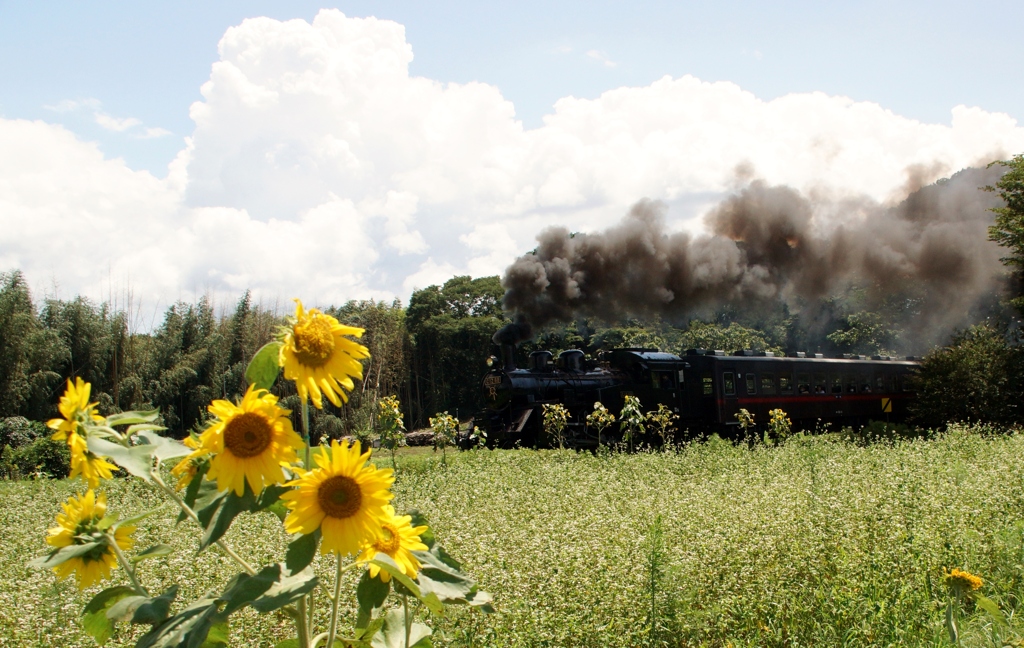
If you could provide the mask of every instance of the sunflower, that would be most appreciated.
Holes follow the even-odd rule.
[[[67,439],[71,456],[71,471],[69,478],[80,476],[86,481],[90,489],[96,488],[101,479],[112,479],[112,471],[117,469],[117,466],[107,461],[103,458],[88,451],[86,439],[76,433],[71,433]]]
[[[90,488],[97,488],[100,479],[110,479],[116,466],[93,454],[88,451],[86,439],[79,431],[86,422],[102,422],[106,419],[95,412],[96,403],[89,403],[91,385],[76,376],[74,384],[68,379],[66,390],[59,403],[58,408],[63,417],[49,420],[47,424],[54,432],[51,439],[67,442],[71,456],[71,478],[81,475],[87,482]]]
[[[379,539],[365,547],[357,559],[359,561],[371,561],[377,553],[383,553],[391,557],[406,576],[415,579],[421,566],[411,551],[425,551],[429,549],[419,538],[429,528],[425,526],[411,527],[411,516],[397,516],[391,504],[384,507],[388,520],[382,523],[383,534]],[[383,571],[376,565],[368,565],[371,578],[377,577],[379,572],[382,581],[389,582],[392,577],[387,571]]]
[[[174,490],[179,490],[188,486],[196,475],[200,467],[209,458],[209,452],[199,446],[199,442],[194,436],[189,436],[183,440],[184,445],[194,450],[193,452],[183,458],[171,471],[172,475],[178,477],[178,481]]]
[[[47,426],[56,431],[51,438],[55,440],[65,440],[77,432],[80,423],[84,420],[89,420],[95,422],[101,422],[105,419],[96,413],[95,409],[97,402],[89,403],[91,384],[83,381],[80,377],[76,377],[74,384],[68,378],[66,391],[60,399],[58,407],[59,411],[64,418],[55,418],[48,421]]]
[[[383,524],[390,521],[385,507],[394,495],[389,490],[394,480],[392,469],[378,469],[368,462],[371,452],[361,453],[359,441],[347,446],[332,440],[330,451],[322,447],[315,457],[318,468],[306,472],[286,485],[296,487],[281,496],[290,510],[284,522],[287,533],[311,534],[319,528],[322,534],[321,553],[353,554],[358,552],[366,545],[383,539]]]
[[[199,452],[209,453],[211,457],[207,478],[217,481],[218,490],[232,489],[241,497],[247,480],[253,492],[258,494],[268,485],[284,482],[286,478],[280,465],[296,461],[295,450],[303,447],[302,439],[294,432],[289,416],[290,411],[277,406],[277,397],[251,384],[238,406],[226,400],[214,400],[207,409],[218,419],[200,435],[198,451],[188,456],[193,457]]]
[[[72,496],[62,506],[64,513],[55,516],[58,526],[50,529],[47,543],[56,548],[85,544],[103,536],[103,532],[98,527],[98,523],[106,516],[106,499],[104,494],[95,495],[94,491],[90,489],[82,496]],[[107,545],[102,545],[85,554],[72,558],[53,568],[59,579],[65,579],[75,572],[79,588],[84,589],[93,585],[108,577],[111,569],[117,568],[117,559],[112,548]],[[135,526],[123,525],[114,531],[114,541],[121,550],[129,550],[135,542],[130,536],[135,530]]]
[[[983,581],[980,577],[955,567],[952,571],[946,573],[944,577],[944,581],[948,587],[958,593],[969,592],[979,589],[983,585]]]
[[[319,409],[323,408],[322,393],[336,406],[348,400],[344,390],[352,391],[354,387],[353,378],[363,379],[361,360],[370,356],[366,347],[344,336],[361,337],[365,329],[343,325],[334,317],[322,313],[317,309],[304,310],[301,300],[296,300],[296,312],[293,324],[286,329],[279,356],[279,364],[283,367],[285,379],[295,381],[298,393],[304,403],[311,395],[314,405]]]

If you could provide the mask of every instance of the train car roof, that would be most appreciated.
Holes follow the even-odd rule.
[[[790,363],[831,364],[841,364],[872,365],[881,367],[888,366],[919,366],[920,362],[916,360],[900,359],[841,358],[830,357],[822,358],[811,357],[740,355],[717,355],[708,354],[704,355],[687,355],[686,360],[690,362],[706,359],[713,362],[762,363],[766,361]]]
[[[611,350],[611,354],[616,355],[623,355],[631,357],[643,362],[655,361],[672,362],[678,362],[682,360],[678,355],[659,351],[655,349],[639,349],[628,348],[624,349],[615,349]]]

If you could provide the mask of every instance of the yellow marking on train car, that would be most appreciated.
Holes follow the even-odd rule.
[[[892,413],[892,403],[890,398],[881,398],[882,409],[883,413]]]

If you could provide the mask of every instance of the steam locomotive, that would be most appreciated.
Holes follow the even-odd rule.
[[[486,430],[489,446],[502,447],[552,445],[543,430],[543,404],[561,403],[571,413],[565,436],[569,446],[584,448],[617,440],[617,425],[604,430],[609,437],[598,439],[598,432],[584,423],[598,401],[618,416],[626,395],[637,396],[645,413],[663,404],[679,416],[674,428],[691,436],[713,432],[734,438],[740,437],[736,415],[742,407],[754,415],[755,422],[766,423],[771,409],[782,408],[797,429],[811,429],[824,425],[862,425],[871,420],[897,422],[906,418],[908,402],[913,398],[911,376],[919,365],[913,358],[846,356],[825,359],[821,354],[796,353],[795,357],[777,357],[770,352],[741,351],[728,355],[721,351],[691,349],[681,356],[652,349],[634,348],[617,349],[600,354],[596,361],[588,361],[581,350],[567,350],[556,358],[548,351],[534,351],[525,370],[515,367],[515,345],[495,335],[502,356],[490,358],[491,368],[481,381],[487,409],[476,417],[473,424]]]

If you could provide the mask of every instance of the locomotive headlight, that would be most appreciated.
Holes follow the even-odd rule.
[[[488,368],[492,368],[495,364],[497,360],[495,356],[491,356],[487,358],[486,363],[488,367]]]

